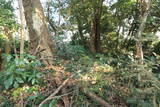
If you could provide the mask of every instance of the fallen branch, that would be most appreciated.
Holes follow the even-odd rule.
[[[100,104],[105,107],[113,107],[111,105],[101,98],[99,97],[95,94],[91,92],[89,92],[84,88],[81,90],[89,97],[94,101],[98,102]]]
[[[58,86],[63,83],[63,73],[61,72],[57,72],[56,74],[56,78],[55,78],[57,86]],[[69,107],[70,104],[68,96],[63,96],[62,101],[63,99],[64,105],[64,107]],[[64,88],[61,89],[61,93],[63,94],[67,93],[66,87],[67,88],[65,85]]]
[[[57,98],[63,97],[68,95],[72,93],[73,92],[70,92],[62,95],[50,97],[48,100],[51,100]]]
[[[74,75],[72,75],[64,81],[52,94],[40,103],[38,107],[43,107],[41,106],[45,103],[49,100],[53,99],[56,94],[64,87],[67,83]]]

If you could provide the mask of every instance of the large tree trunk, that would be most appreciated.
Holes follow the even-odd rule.
[[[23,3],[25,17],[28,28],[30,40],[30,45],[29,50],[30,48],[30,53],[37,56],[41,59],[42,59],[43,63],[47,65],[52,65],[53,63],[53,46],[53,42],[49,33],[49,31],[46,24],[45,19],[45,18],[42,6],[40,2],[40,0],[22,0],[22,4]]]
[[[144,58],[142,47],[142,35],[145,25],[149,12],[151,5],[151,0],[145,0],[147,1],[143,1],[145,2],[141,4],[143,5],[144,4],[146,4],[146,7],[144,6],[145,10],[146,11],[142,12],[141,19],[140,18],[141,23],[138,30],[136,37],[137,37],[136,47],[137,49],[136,48],[137,51],[136,56],[137,58],[140,62],[140,64],[143,64],[143,58],[144,60],[143,56]]]

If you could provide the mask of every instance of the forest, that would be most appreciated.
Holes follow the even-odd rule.
[[[160,0],[0,0],[0,107],[160,107]]]

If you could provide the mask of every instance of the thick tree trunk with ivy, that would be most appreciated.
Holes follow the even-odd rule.
[[[44,64],[48,65],[52,65],[53,63],[53,50],[54,52],[53,46],[53,42],[49,33],[49,31],[46,24],[45,19],[45,18],[42,6],[40,2],[40,0],[23,0],[22,2],[23,4],[25,17],[28,28],[30,40],[30,48],[29,46],[30,52],[33,56],[34,55],[38,56],[43,62]]]
[[[136,37],[137,37],[136,48],[137,48],[136,51],[137,51],[136,54],[137,59],[139,60],[142,65],[143,63],[143,58],[144,58],[142,46],[142,35],[145,25],[149,12],[151,5],[151,0],[148,0],[141,2],[142,6],[143,6],[141,10],[142,14],[141,13],[141,18],[140,19],[141,23],[138,30]]]

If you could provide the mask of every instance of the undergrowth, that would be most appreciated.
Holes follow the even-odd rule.
[[[84,93],[80,90],[80,87],[84,87],[84,88],[100,97],[113,106],[131,107],[159,107],[160,103],[160,82],[159,73],[154,71],[158,68],[155,68],[156,63],[151,63],[151,60],[146,61],[142,66],[130,55],[123,54],[120,56],[116,56],[100,54],[92,55],[87,52],[83,47],[79,46],[73,46],[68,43],[63,50],[57,48],[57,55],[54,62],[54,66],[58,66],[63,67],[66,73],[76,73],[76,77],[73,79],[76,81],[74,85],[69,87],[75,92],[70,96],[72,96],[73,106],[80,107],[86,107],[90,106],[95,107],[101,106],[99,104],[90,98]],[[5,56],[5,62],[4,71],[0,73],[1,79],[0,78],[1,89],[2,93],[0,95],[1,107],[11,107],[18,104],[23,98],[26,107],[31,107],[36,106],[42,102],[45,98],[51,94],[49,91],[53,89],[52,84],[46,83],[44,78],[42,78],[45,74],[38,68],[43,68],[43,65],[34,56],[27,55],[22,58],[15,59],[13,56]],[[47,104],[43,106],[55,106],[61,102],[62,102],[61,98],[50,100]],[[49,94],[43,94],[47,92]],[[53,77],[54,79],[54,72]]]

